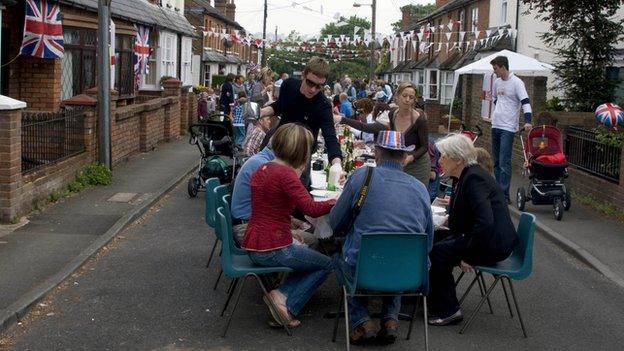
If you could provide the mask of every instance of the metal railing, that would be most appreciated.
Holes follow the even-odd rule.
[[[586,129],[580,127],[570,126],[567,130],[566,140],[565,144],[566,148],[566,153],[569,163],[586,172],[614,183],[619,183],[620,179],[620,169],[622,149],[619,147],[606,145],[599,142],[596,137],[596,132]]]
[[[22,172],[24,173],[32,171],[44,166],[70,157],[85,151],[84,134],[84,123],[85,111],[77,109],[71,110],[67,109],[56,113],[48,112],[24,112],[22,115],[21,150],[22,148]]]

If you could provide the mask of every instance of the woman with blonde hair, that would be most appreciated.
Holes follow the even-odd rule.
[[[261,71],[258,76],[258,81],[253,87],[252,92],[251,101],[258,103],[260,107],[264,107],[271,100],[272,94],[273,82],[272,84],[273,76],[273,72],[271,69],[265,67]]]
[[[333,270],[331,258],[307,247],[294,244],[291,232],[291,215],[295,208],[304,214],[313,217],[319,217],[328,213],[336,202],[335,198],[319,202],[315,202],[299,179],[309,162],[313,140],[312,133],[302,125],[291,123],[279,127],[271,139],[271,146],[275,156],[274,160],[263,165],[251,177],[251,214],[241,247],[249,252],[250,259],[256,264],[262,266],[286,266],[294,270],[278,288],[271,291],[264,299],[271,299],[277,310],[271,309],[271,304],[267,303],[277,324],[281,318],[291,328],[299,326],[300,322],[294,318]]]
[[[428,132],[427,119],[423,110],[413,108],[416,100],[416,87],[410,82],[403,82],[398,87],[394,98],[398,108],[389,112],[389,124],[388,126],[377,121],[373,123],[363,123],[357,120],[344,118],[341,116],[334,115],[334,122],[348,125],[363,132],[376,134],[383,130],[393,130],[403,132],[405,137],[405,143],[408,145],[416,145],[415,151],[409,153],[404,165],[404,171],[413,176],[424,184],[428,184],[430,176],[430,161],[428,151]]]

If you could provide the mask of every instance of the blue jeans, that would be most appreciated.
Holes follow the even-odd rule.
[[[509,191],[512,172],[512,163],[511,161],[512,151],[515,133],[493,127],[491,132],[492,136],[492,155],[494,166],[494,176],[501,187],[507,200],[510,199]]]
[[[440,185],[440,181],[441,179],[439,174],[436,174],[436,178],[433,180],[429,180],[428,186],[428,190],[430,198],[430,201],[433,202],[438,195]]]
[[[368,297],[350,297],[348,300],[350,326],[352,330],[358,327],[367,321],[371,320],[369,311],[367,307],[368,303]],[[386,322],[390,320],[398,321],[398,317],[401,307],[401,296],[385,296],[381,297],[382,301],[381,317],[380,318],[382,326]],[[337,277],[339,282],[344,285],[345,280],[350,281],[354,279],[355,271],[355,266],[350,265],[347,263],[342,255],[337,255],[335,264]]]
[[[290,273],[285,282],[281,284],[278,290],[287,297],[286,306],[288,311],[294,315],[297,315],[334,268],[332,260],[328,257],[318,252],[303,246],[293,244],[284,248],[266,252],[249,252],[250,259],[257,265],[270,267],[281,266],[292,268],[294,272]]]
[[[244,142],[246,134],[246,131],[244,126],[235,126],[233,127],[234,131],[234,144],[236,145],[240,145],[242,146]]]

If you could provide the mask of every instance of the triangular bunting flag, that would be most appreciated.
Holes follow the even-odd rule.
[[[447,27],[449,31],[452,31],[454,22],[452,21],[454,20],[450,19],[448,24]]]
[[[462,42],[464,41],[464,39],[466,32],[464,31],[460,31],[459,34],[459,41]]]
[[[492,30],[488,30],[490,29],[486,30],[485,29],[486,37],[487,38],[489,38],[491,34]]]
[[[448,33],[445,33],[447,40],[448,41],[449,41],[452,34],[451,32],[446,32]]]

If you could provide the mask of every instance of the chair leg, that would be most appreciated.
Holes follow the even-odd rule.
[[[428,317],[427,300],[427,296],[423,295],[423,312],[424,328],[424,332],[426,351],[430,350],[429,349],[428,327]]]
[[[222,318],[226,310],[233,295],[236,288],[236,286],[239,280],[239,278],[233,278],[231,284],[230,283],[230,288],[228,291],[228,296],[221,311],[220,315]]]
[[[462,271],[458,277],[455,281],[455,286],[457,286],[465,274],[463,271]]]
[[[220,268],[218,276],[214,284],[213,289],[214,290],[216,290],[221,277],[223,273],[223,270],[221,269]]]
[[[505,279],[504,279],[500,281],[502,282],[501,283],[505,297],[508,308],[510,314],[510,318],[513,318],[513,314],[512,309],[508,295],[505,283]]]
[[[460,299],[458,304],[461,306],[466,297],[473,287],[476,282],[478,281],[478,277],[476,275],[475,277],[471,282],[469,286],[464,293]]]
[[[337,337],[337,333],[338,329],[340,316],[342,303],[343,295],[342,289],[339,290],[338,303],[334,324],[333,334],[332,338],[332,342],[335,342]]]
[[[270,298],[269,293],[266,288],[260,276],[256,274],[252,273],[248,275],[251,275],[256,278],[256,280],[260,286],[263,291],[263,295],[264,294],[271,305],[271,308],[276,311],[277,311],[277,306],[273,305],[272,299]],[[279,321],[289,336],[292,336],[292,333],[285,320],[282,320],[281,315],[280,317],[278,313]]]
[[[481,299],[478,304],[476,308],[470,316],[468,320],[462,327],[459,333],[463,335],[464,332],[476,317],[477,314],[480,309],[486,301],[498,282],[501,278],[499,275],[494,281],[485,294]]]
[[[510,289],[513,300],[516,308],[516,312],[518,316],[518,319],[520,323],[524,337],[527,338],[527,334],[526,329],[524,325],[523,320],[521,316],[520,310],[513,286],[510,278],[505,276],[504,278],[506,279],[509,284]]]
[[[484,279],[483,274],[480,272],[478,272],[477,275],[479,277],[480,281],[480,286],[481,296],[483,296],[485,291],[487,290],[487,286]],[[493,311],[490,299],[487,296],[487,303],[489,308],[490,314],[493,314]]]
[[[348,307],[348,300],[347,296],[346,289],[347,288],[343,287],[343,298],[344,304],[345,324],[345,328],[346,336],[345,334],[346,343],[346,347],[347,351],[350,351],[350,346],[349,319],[348,312],[349,314]]]
[[[227,332],[233,316],[236,310],[241,294],[242,293],[247,276],[241,278],[242,280],[237,294],[233,308],[229,316],[223,331],[222,336],[223,337],[225,337]]]
[[[417,308],[418,304],[419,303],[415,302],[414,305],[412,312],[410,316],[410,322],[408,332],[406,339],[407,340],[409,340],[410,339],[413,327],[413,323],[414,321]]]
[[[218,246],[219,240],[215,238],[215,241],[212,248],[208,259],[206,264],[206,268],[208,268],[210,264],[217,246]]]

